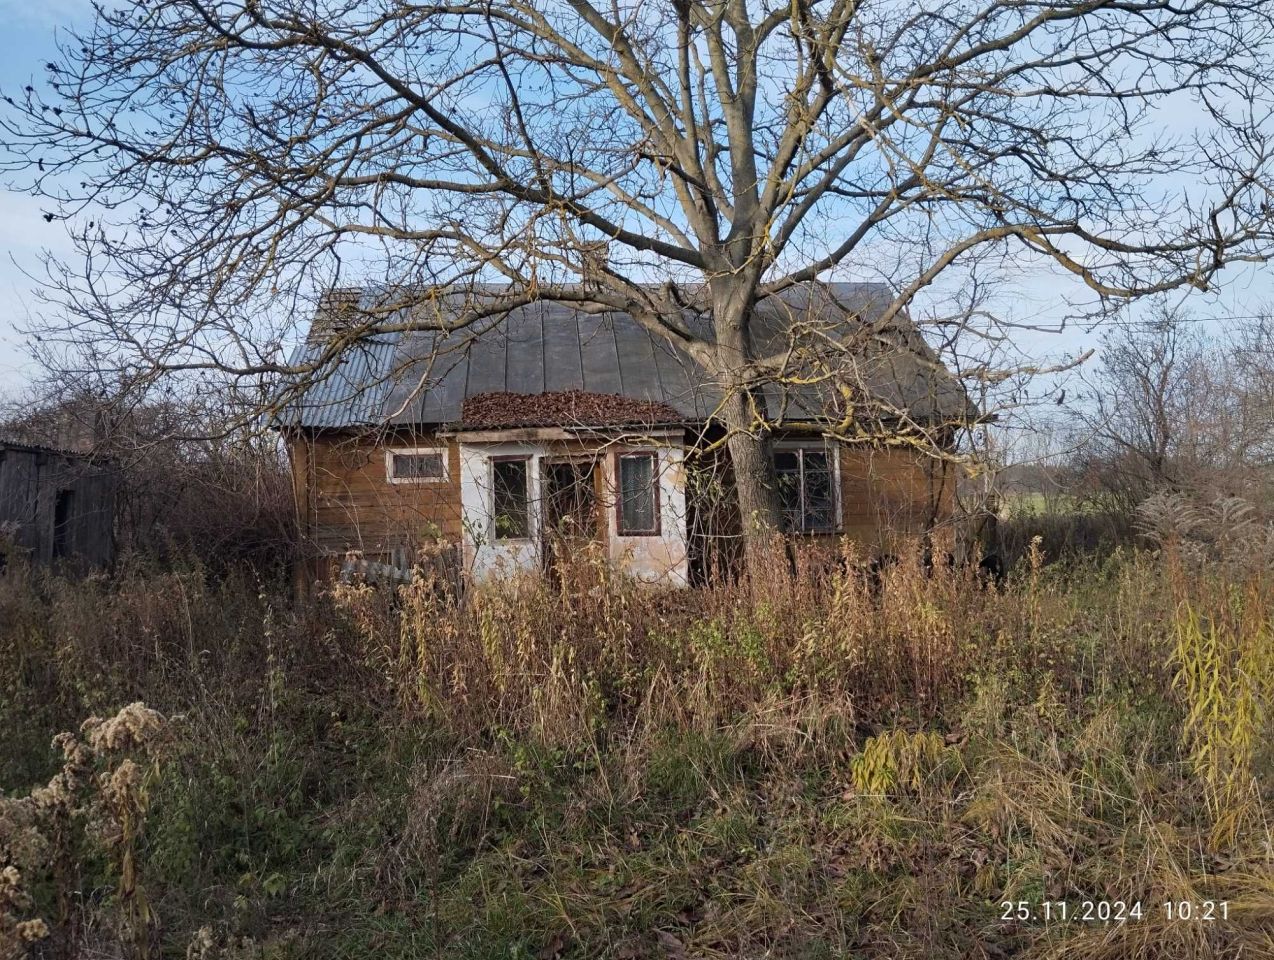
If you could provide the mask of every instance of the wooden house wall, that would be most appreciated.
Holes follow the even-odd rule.
[[[955,503],[956,469],[954,465],[905,447],[875,447],[843,445],[839,451],[841,483],[841,533],[869,550],[893,551],[901,540],[918,536],[936,525],[945,524],[953,515]]]
[[[33,452],[0,447],[0,527],[7,531],[14,546],[29,553],[33,558],[38,559],[42,542],[40,516],[40,466],[38,456]]]
[[[836,452],[839,462],[839,527],[834,535],[823,534],[800,538],[799,545],[816,553],[836,548],[844,538],[854,542],[863,556],[896,552],[906,540],[912,540],[935,528],[949,531],[955,506],[956,466],[905,447],[841,444]],[[688,498],[692,579],[698,582],[736,566],[742,559],[741,529],[732,491],[733,482],[727,457],[720,447],[710,447],[711,452],[695,457],[694,470],[708,490],[708,496]],[[803,435],[790,438],[794,444],[809,444]]]
[[[440,440],[429,434],[295,436],[289,443],[297,500],[304,531],[312,546],[322,553],[342,553],[355,549],[371,560],[393,563],[396,551],[411,550],[439,539],[454,543],[461,539],[460,464],[457,444],[451,440]],[[448,472],[446,481],[392,484],[388,481],[385,461],[386,449],[403,447],[437,447],[447,449]]]

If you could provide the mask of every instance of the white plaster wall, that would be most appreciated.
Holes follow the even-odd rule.
[[[656,536],[619,536],[618,520],[614,505],[618,490],[614,456],[608,456],[604,465],[608,504],[608,534],[609,556],[614,563],[642,582],[684,587],[688,581],[688,553],[686,499],[686,481],[682,449],[678,447],[633,446],[614,448],[613,453],[656,451],[658,455],[659,501],[661,517],[660,534]]]
[[[543,450],[538,444],[506,442],[486,444],[460,444],[460,485],[461,489],[463,556],[470,575],[475,582],[509,576],[518,572],[538,570],[540,561],[538,504],[540,497],[540,460]],[[525,540],[495,541],[494,530],[491,478],[491,457],[530,456],[529,473],[529,489],[531,501],[530,537]]]
[[[682,448],[674,447],[607,445],[599,461],[605,494],[602,506],[607,519],[607,548],[610,561],[641,581],[682,587],[688,582],[688,558],[685,479]],[[474,583],[541,569],[540,544],[541,458],[561,453],[537,442],[460,443],[459,447],[462,518],[462,547],[465,564]],[[617,535],[615,453],[657,451],[660,494],[661,532],[656,536],[622,536]],[[491,457],[526,456],[530,458],[531,535],[527,540],[495,541],[494,534],[491,476]]]

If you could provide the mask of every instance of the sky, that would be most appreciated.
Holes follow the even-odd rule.
[[[36,286],[27,274],[38,273],[41,249],[70,250],[64,224],[44,222],[39,201],[29,196],[0,189],[0,396],[18,392],[35,374],[18,331],[28,316],[41,307],[34,294]],[[0,20],[6,27],[0,34],[0,87],[6,92],[44,78],[42,66],[53,55],[55,30],[76,21],[83,22],[92,14],[89,0],[0,0]]]
[[[39,273],[41,250],[70,251],[63,222],[45,223],[39,200],[0,188],[0,397],[15,395],[38,374],[30,361],[19,329],[41,306],[37,296],[38,285],[29,275]],[[90,0],[0,0],[0,19],[7,27],[0,36],[0,87],[7,93],[44,77],[42,65],[53,56],[56,30],[72,24],[85,24],[91,16]],[[1221,331],[1227,317],[1249,315],[1274,302],[1274,268],[1249,266],[1227,271],[1217,292],[1183,295],[1178,298],[1208,330]],[[1047,269],[1021,269],[999,296],[1001,310],[1018,320],[1048,326],[1063,314],[1066,297],[1083,297],[1084,292],[1076,282]],[[1060,334],[1021,330],[1019,347],[1034,358],[1076,356],[1097,345],[1100,333],[1073,326]]]

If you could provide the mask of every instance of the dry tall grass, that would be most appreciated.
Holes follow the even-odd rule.
[[[1024,610],[1021,597],[982,588],[971,570],[944,566],[928,570],[918,548],[876,576],[868,576],[852,553],[831,557],[811,551],[799,556],[796,571],[758,582],[723,584],[695,592],[657,591],[620,577],[599,558],[587,558],[565,568],[553,581],[534,575],[474,590],[458,603],[443,582],[422,577],[392,593],[367,585],[335,585],[325,598],[357,627],[363,652],[393,685],[400,704],[411,713],[442,716],[451,727],[473,734],[492,725],[565,744],[586,740],[608,714],[634,704],[679,703],[678,722],[710,726],[773,701],[837,701],[871,719],[914,707],[931,717],[965,693],[968,665],[995,636],[984,631],[991,624],[1013,633]],[[1031,602],[1054,602],[1034,595]]]
[[[0,714],[13,748],[0,758],[0,783],[17,795],[54,774],[47,738],[81,716],[140,698],[177,719],[126,846],[87,836],[78,863],[85,880],[71,956],[137,947],[140,928],[168,954],[198,956],[679,957],[1223,957],[1268,955],[1274,930],[1274,846],[1268,829],[1274,585],[1266,571],[1171,554],[1119,553],[1101,562],[1045,567],[1036,551],[1001,589],[984,587],[966,570],[926,564],[918,548],[874,578],[854,558],[799,551],[794,573],[676,593],[644,589],[585,556],[548,579],[529,578],[453,596],[447,585],[422,578],[395,591],[346,584],[298,607],[267,586],[184,571],[127,573],[114,583],[13,577],[0,582]],[[1003,902],[1141,901],[1145,916],[1122,924],[1003,919]],[[132,916],[116,866],[126,849],[144,885],[148,913]],[[1227,901],[1225,921],[1170,920],[1164,903]],[[22,918],[51,916],[54,880],[35,883]],[[0,870],[14,857],[1,830]]]

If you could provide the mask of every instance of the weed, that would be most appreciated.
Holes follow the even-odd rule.
[[[638,958],[669,956],[879,957],[1062,956],[1216,957],[1261,955],[1274,931],[1269,852],[1271,582],[1251,565],[1131,551],[1048,566],[1038,546],[1001,589],[984,589],[962,568],[927,564],[917,544],[874,581],[855,558],[804,543],[774,577],[668,593],[627,582],[595,555],[562,563],[550,578],[523,578],[457,595],[453,585],[423,577],[394,589],[348,584],[299,602],[275,585],[185,567],[73,584],[33,571],[0,580],[0,781],[9,792],[0,801],[0,930],[17,957],[116,955],[215,958],[459,957]],[[999,922],[1004,899],[1188,899],[1228,898],[1237,921],[1208,928],[1150,921],[1113,928]],[[127,738],[127,725],[96,725],[47,752],[51,733],[140,698],[181,721],[164,724],[161,752]],[[30,790],[58,776],[93,814],[38,815]]]

